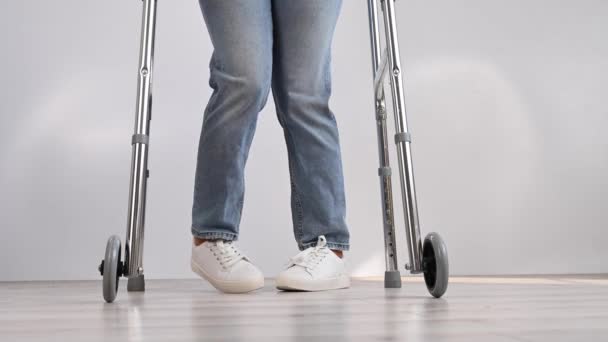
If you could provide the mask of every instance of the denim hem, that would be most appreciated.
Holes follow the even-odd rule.
[[[227,232],[209,231],[202,231],[202,232],[197,229],[193,227],[192,226],[191,231],[193,236],[198,238],[205,239],[220,239],[228,241],[235,241],[238,239],[238,235],[234,233]]]
[[[326,244],[329,249],[335,250],[348,251],[350,247],[351,246],[347,243],[343,243],[333,242],[328,241]],[[298,243],[298,247],[301,251],[306,249],[307,248],[316,246],[317,242],[315,241],[316,242],[312,242],[304,244]]]

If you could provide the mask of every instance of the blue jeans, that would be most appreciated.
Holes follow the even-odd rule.
[[[213,91],[204,113],[196,169],[191,231],[194,236],[207,239],[237,240],[244,199],[244,170],[259,113],[265,105],[271,88],[275,102],[277,118],[284,132],[288,155],[291,190],[291,209],[294,234],[300,250],[315,245],[319,235],[325,235],[329,248],[343,250],[349,249],[349,234],[345,219],[346,212],[343,173],[338,130],[335,117],[328,104],[331,91],[330,63],[332,39],[342,0],[199,0],[200,5],[214,49],[209,65],[210,71],[209,84]]]

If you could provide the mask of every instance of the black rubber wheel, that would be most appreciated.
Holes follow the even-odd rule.
[[[109,238],[106,246],[105,257],[102,263],[103,273],[103,297],[106,302],[111,303],[115,300],[118,289],[119,279],[122,274],[121,249],[121,243],[120,238],[115,235]]]
[[[422,263],[424,274],[425,283],[430,294],[437,298],[439,298],[444,295],[448,287],[449,271],[447,248],[442,238],[436,233],[431,233],[426,236],[423,244],[422,259]]]

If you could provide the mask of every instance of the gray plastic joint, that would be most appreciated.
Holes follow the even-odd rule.
[[[389,167],[379,167],[378,170],[378,175],[382,177],[387,177],[391,175],[391,168]]]
[[[401,142],[410,142],[411,144],[411,134],[408,132],[401,132],[396,134],[395,135],[395,143],[397,144]]]
[[[136,144],[137,143],[145,144],[149,144],[149,136],[144,134],[134,134],[132,137],[132,145]]]
[[[386,108],[383,104],[379,104],[376,108],[376,119],[377,121],[381,121],[386,120],[387,116]]]

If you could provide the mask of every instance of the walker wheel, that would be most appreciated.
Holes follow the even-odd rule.
[[[449,274],[449,265],[448,261],[447,248],[442,238],[436,233],[431,233],[426,236],[423,244],[422,261],[425,283],[430,294],[439,299],[447,290]]]
[[[106,247],[105,256],[101,263],[99,269],[103,277],[103,296],[106,302],[111,303],[115,300],[118,289],[119,279],[122,274],[121,249],[121,242],[119,236],[113,235],[108,239]]]

